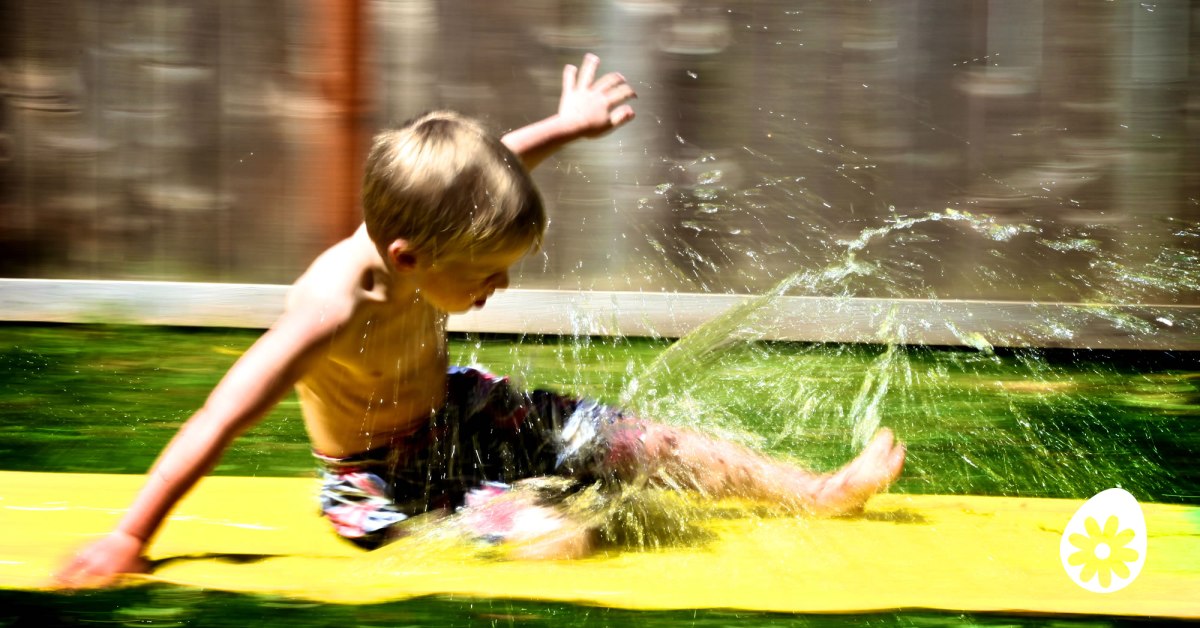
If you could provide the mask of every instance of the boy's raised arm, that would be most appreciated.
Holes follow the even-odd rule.
[[[260,419],[287,393],[336,329],[336,324],[321,321],[320,313],[289,311],[240,358],[216,387],[202,408],[189,419],[155,462],[141,491],[114,531],[80,551],[53,577],[57,586],[68,588],[106,585],[120,574],[144,571],[147,564],[142,555],[149,541],[176,503],[215,465],[230,442]]]
[[[579,69],[572,65],[565,66],[563,74],[563,88],[557,113],[549,117],[506,134],[501,141],[522,160],[527,169],[531,170],[567,143],[583,137],[596,137],[606,134],[633,119],[634,111],[627,101],[637,96],[621,74],[613,72],[596,79],[596,74],[600,61],[598,57],[589,53],[584,58]]]

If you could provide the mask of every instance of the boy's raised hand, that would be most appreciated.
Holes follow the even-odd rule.
[[[595,54],[587,53],[580,66],[566,65],[563,72],[563,88],[557,115],[581,137],[597,137],[616,129],[634,118],[634,111],[627,101],[637,96],[621,74],[612,72],[595,79],[600,60]]]
[[[566,65],[563,72],[563,88],[557,114],[507,133],[500,139],[531,170],[568,143],[583,137],[592,138],[601,136],[625,124],[634,118],[634,111],[627,101],[637,96],[623,76],[615,71],[596,79],[596,72],[600,62],[598,56],[588,53],[580,66]]]

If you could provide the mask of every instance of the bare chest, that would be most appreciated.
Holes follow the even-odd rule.
[[[446,362],[446,342],[444,318],[431,312],[420,312],[394,316],[367,315],[338,334],[328,352],[328,358],[361,379],[403,380],[408,376],[431,369],[442,370]]]
[[[326,354],[297,385],[309,433],[317,450],[335,456],[364,451],[388,442],[394,436],[407,434],[428,420],[429,414],[440,405],[444,392],[447,359],[443,318],[396,320],[367,316],[360,323],[345,329],[335,338]]]

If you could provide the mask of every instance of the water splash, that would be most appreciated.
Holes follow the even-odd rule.
[[[825,238],[827,248],[840,251],[824,266],[794,271],[760,295],[750,298],[680,339],[629,380],[620,395],[622,403],[665,422],[702,428],[766,449],[786,453],[819,468],[834,468],[861,448],[881,425],[891,426],[906,440],[924,443],[913,450],[901,489],[918,490],[927,483],[944,492],[1060,496],[1086,495],[1109,484],[1138,485],[1151,494],[1172,483],[1173,472],[1154,455],[1155,430],[1138,435],[1109,419],[1122,403],[1092,384],[1126,369],[1119,361],[1094,364],[1092,374],[1067,373],[1059,361],[1087,359],[1087,355],[996,348],[1014,340],[983,324],[938,318],[936,294],[928,295],[935,309],[924,321],[901,321],[895,309],[882,316],[871,346],[856,346],[765,342],[775,321],[769,314],[783,297],[801,294],[840,295],[845,306],[863,279],[904,289],[904,282],[891,283],[898,269],[874,258],[872,252],[923,240],[923,232],[936,225],[957,225],[965,237],[1003,245],[996,255],[1029,255],[1041,250],[1054,255],[1087,255],[1089,274],[1078,283],[1092,292],[1094,301],[1047,309],[1027,330],[1036,343],[1072,340],[1077,331],[1100,317],[1122,332],[1144,338],[1176,322],[1131,314],[1123,307],[1144,303],[1146,294],[1166,292],[1186,301],[1197,292],[1200,264],[1185,244],[1196,237],[1194,225],[1178,229],[1182,246],[1151,255],[1110,253],[1100,248],[1088,229],[1003,221],[991,216],[951,209],[912,217],[897,217],[847,238]],[[909,330],[914,327],[944,326],[968,351],[910,347]],[[852,357],[861,365],[850,373],[822,373],[822,361]],[[985,374],[1011,368],[1014,360],[1025,368],[1022,379]],[[1194,400],[1177,402],[1194,410],[1195,384],[1186,384]],[[1184,382],[1166,372],[1164,382]],[[1129,444],[1128,452],[1105,442]],[[981,267],[980,278],[996,269]]]
[[[1014,340],[981,321],[951,317],[922,278],[934,271],[963,273],[967,280],[1001,286],[1013,283],[1012,265],[1041,264],[1085,298],[1073,305],[1046,309],[1020,340],[1048,343],[1070,340],[1098,316],[1139,338],[1178,323],[1131,315],[1124,307],[1165,292],[1187,302],[1199,287],[1195,226],[1174,225],[1180,246],[1150,254],[1134,249],[1114,251],[1090,228],[1021,221],[952,209],[911,216],[897,215],[847,236],[842,225],[814,224],[809,238],[782,246],[740,239],[719,252],[685,243],[682,249],[659,232],[646,236],[652,254],[665,262],[658,271],[708,291],[704,270],[714,271],[736,257],[770,275],[787,259],[792,267],[770,286],[639,363],[623,354],[622,339],[600,340],[587,332],[604,326],[597,320],[573,319],[576,333],[552,348],[563,375],[553,387],[618,401],[643,416],[675,425],[693,427],[792,459],[816,471],[835,469],[853,457],[883,425],[912,445],[898,491],[1061,497],[1086,496],[1117,483],[1158,499],[1200,499],[1157,452],[1180,425],[1157,414],[1148,424],[1137,417],[1145,408],[1182,408],[1180,416],[1195,416],[1200,387],[1185,374],[1160,370],[1152,382],[1123,391],[1107,378],[1141,377],[1139,368],[1104,359],[1080,368],[1089,355],[1006,349]],[[855,296],[924,297],[934,308],[917,321],[895,306],[877,313],[878,326],[865,345],[769,342],[783,297],[826,296],[833,314],[851,318]],[[596,501],[582,492],[574,504],[618,546],[655,547],[691,538],[688,523],[713,514],[681,507],[640,485]],[[707,234],[727,228],[711,220],[744,220],[762,200],[757,194],[720,188],[725,176],[700,174],[690,191],[692,219]],[[948,241],[982,250],[979,266],[939,270],[938,248]],[[966,350],[913,347],[914,333],[935,328],[947,329]],[[804,193],[799,181],[779,179],[755,187],[809,204],[826,202]],[[683,186],[663,185],[658,193],[671,195]],[[508,348],[515,356],[531,349],[527,345]]]
[[[866,446],[882,424],[880,408],[888,390],[893,362],[898,353],[895,345],[888,345],[886,350],[868,370],[857,395],[851,407],[850,413],[854,445],[861,448]]]

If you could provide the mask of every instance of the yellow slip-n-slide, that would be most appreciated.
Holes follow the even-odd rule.
[[[874,497],[860,517],[833,519],[729,515],[729,508],[700,524],[710,533],[695,542],[648,550],[608,551],[583,560],[543,561],[506,560],[499,551],[481,551],[476,544],[415,538],[367,553],[337,538],[317,513],[315,480],[298,478],[209,477],[179,505],[152,546],[153,573],[133,578],[200,588],[287,596],[333,603],[373,603],[436,594],[496,598],[525,598],[634,609],[722,608],[805,613],[853,613],[900,609],[939,609],[970,612],[1107,615],[1200,618],[1200,507],[1142,503],[1146,530],[1145,562],[1129,586],[1110,593],[1088,591],[1069,577],[1060,554],[1063,532],[1083,501],[997,497],[887,494]],[[0,588],[33,590],[47,588],[52,573],[71,551],[112,529],[145,478],[131,475],[0,472]]]

